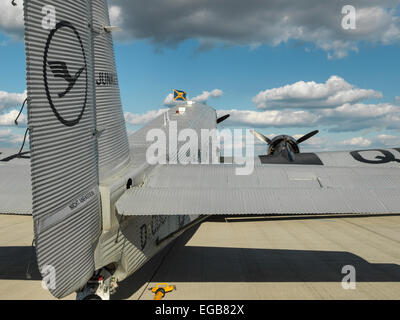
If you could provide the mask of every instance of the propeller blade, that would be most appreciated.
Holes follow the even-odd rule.
[[[231,116],[229,115],[231,114],[226,114],[228,115],[225,115],[217,119],[217,124],[221,123],[222,122]]]
[[[314,130],[316,131],[313,131],[305,135],[297,140],[297,144],[299,144],[309,139],[315,135],[319,133],[319,130]]]
[[[268,144],[271,144],[271,140],[269,138],[262,134],[254,130],[250,130],[253,135],[260,140]]]

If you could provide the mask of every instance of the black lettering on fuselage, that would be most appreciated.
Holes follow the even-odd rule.
[[[160,229],[167,221],[168,216],[164,215],[155,215],[157,216],[152,216],[150,225],[144,224],[140,227],[140,234],[141,250],[144,250],[147,244],[147,242],[150,235],[150,238],[154,237]],[[148,234],[150,229],[151,227],[151,234]]]
[[[140,228],[141,247],[141,251],[142,249],[143,251],[146,246],[147,242],[147,225],[145,224],[143,224]]]
[[[118,86],[118,80],[117,75],[116,73],[104,72],[99,72],[97,76],[96,83],[97,86]]]
[[[155,215],[157,216],[152,216],[151,227],[152,234],[153,236],[158,232],[162,225],[164,225],[167,220],[167,216],[163,216]]]
[[[77,199],[76,201],[75,201],[69,205],[70,210],[74,210],[76,207],[77,209],[78,203]]]
[[[374,164],[383,164],[391,162],[399,162],[400,164],[400,159],[396,159],[394,154],[389,151],[381,149],[372,149],[370,150],[364,150],[354,151],[350,152],[350,155],[356,160],[363,163]],[[361,154],[362,152],[366,152],[367,151],[376,151],[382,153],[383,156],[376,156],[374,160],[365,159]]]

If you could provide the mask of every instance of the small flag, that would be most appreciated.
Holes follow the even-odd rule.
[[[186,101],[186,92],[184,91],[182,91],[174,89],[174,101]]]

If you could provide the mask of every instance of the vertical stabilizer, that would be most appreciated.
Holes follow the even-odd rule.
[[[91,1],[39,0],[25,0],[24,4],[28,102],[28,114],[30,134],[32,186],[33,200],[33,214],[38,264],[49,289],[54,296],[63,297],[83,287],[94,272],[94,247],[101,231],[101,213],[98,186],[99,176],[96,125],[94,72],[91,19]]]
[[[123,167],[129,160],[129,147],[124,117],[120,97],[120,92],[118,82],[117,71],[115,61],[112,34],[109,30],[110,23],[107,4],[105,0],[92,0],[94,57],[96,100],[97,127],[99,131],[98,143],[100,179],[105,178]]]

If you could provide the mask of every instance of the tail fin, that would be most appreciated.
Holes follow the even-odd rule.
[[[114,54],[112,34],[104,28],[110,25],[107,3],[103,0],[93,0],[92,4],[94,56],[94,64],[96,95],[96,113],[97,127],[100,133],[98,139],[99,165],[100,179],[108,176],[119,169],[129,161],[129,147],[124,117],[121,104],[117,73]]]
[[[109,24],[106,0],[83,0],[75,1],[53,0],[36,1],[24,0],[28,103],[28,114],[30,134],[33,211],[34,226],[38,264],[52,294],[57,297],[63,297],[84,286],[95,270],[94,248],[101,231],[101,211],[98,187],[99,179],[112,174],[112,169],[120,167],[129,160],[128,144],[119,93],[111,36],[103,27]]]

